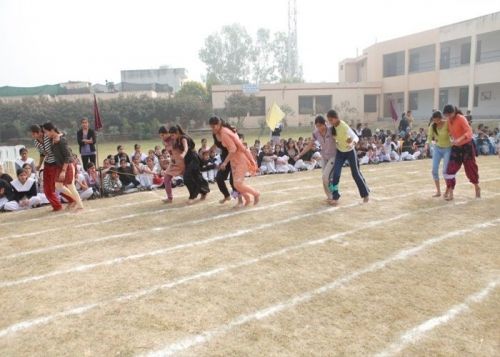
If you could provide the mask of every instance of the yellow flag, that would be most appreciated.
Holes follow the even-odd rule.
[[[274,102],[267,114],[266,118],[266,122],[268,126],[271,130],[274,130],[278,124],[285,116],[285,115],[278,105]]]

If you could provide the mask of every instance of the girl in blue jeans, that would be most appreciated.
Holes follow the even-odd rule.
[[[432,116],[432,123],[428,129],[427,141],[425,145],[425,151],[427,151],[428,147],[432,140],[434,140],[435,144],[433,153],[432,174],[436,187],[436,192],[432,197],[440,197],[441,195],[439,176],[439,166],[442,159],[443,161],[443,166],[442,171],[444,176],[446,173],[450,157],[451,149],[451,142],[447,123],[444,119],[440,111],[435,111]],[[445,198],[447,198],[445,193]]]

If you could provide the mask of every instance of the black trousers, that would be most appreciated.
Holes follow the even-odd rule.
[[[229,198],[230,194],[226,185],[225,180],[228,180],[227,179],[229,175],[229,181],[232,189],[235,191],[233,183],[233,177],[231,173],[231,167],[229,162],[227,166],[226,166],[225,170],[221,170],[219,169],[216,176],[216,180],[218,187],[220,191],[224,196],[225,198]]]
[[[91,154],[93,155],[83,155],[81,156],[82,160],[82,164],[85,171],[87,171],[88,167],[88,165],[91,161],[97,168],[96,161],[96,154]]]
[[[199,194],[207,194],[210,190],[207,181],[203,177],[200,170],[200,162],[197,155],[188,155],[191,157],[186,156],[185,161],[185,169],[183,177],[183,181],[189,192],[189,199],[196,199]]]

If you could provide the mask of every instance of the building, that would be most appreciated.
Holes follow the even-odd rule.
[[[163,66],[158,69],[128,70],[121,70],[121,91],[138,91],[151,90],[159,92],[177,92],[181,87],[183,83],[187,78],[186,69],[182,68],[170,68]]]
[[[250,113],[245,125],[249,127],[258,127],[273,102],[290,107],[294,114],[287,115],[287,124],[292,125],[310,124],[316,114],[323,114],[331,107],[338,109],[343,117],[355,121],[372,122],[378,119],[391,117],[390,104],[391,100],[400,118],[402,111],[412,110],[415,118],[420,119],[429,118],[433,109],[441,108],[448,103],[454,104],[462,110],[471,110],[474,118],[500,118],[500,12],[375,44],[364,50],[362,55],[339,63],[339,83],[263,84],[259,86],[239,85],[212,86],[213,109],[225,108],[225,98],[234,93],[244,93],[256,95],[262,101],[264,109],[257,113]]]
[[[390,117],[389,101],[392,99],[398,114],[411,109],[415,118],[426,118],[430,116],[432,109],[442,109],[445,104],[451,103],[463,110],[471,110],[476,118],[500,118],[500,12],[407,36],[375,44],[364,50],[362,55],[353,59],[346,59],[339,64],[339,80],[344,83],[381,82],[381,97],[376,99],[380,117]]]
[[[376,98],[381,96],[380,83],[324,83],[262,84],[258,86],[252,86],[251,94],[255,95],[261,104],[255,113],[250,113],[245,122],[245,127],[259,127],[265,118],[266,112],[275,101],[280,106],[287,105],[292,112],[286,117],[287,125],[294,126],[310,125],[316,115],[325,113],[332,108],[336,108],[346,120],[358,120],[362,118],[366,121],[376,121],[378,116],[374,103],[366,103],[366,98]],[[225,100],[234,93],[247,93],[248,85],[213,85],[212,90],[212,102],[214,110],[225,108]]]

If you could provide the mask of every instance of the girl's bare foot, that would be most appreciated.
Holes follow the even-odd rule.
[[[454,197],[453,196],[453,191],[451,188],[448,192],[447,196],[445,196],[445,200],[448,201],[452,201]]]
[[[76,208],[77,204],[76,202],[72,202],[68,204],[66,208],[66,210],[74,210],[72,209]]]
[[[229,197],[226,197],[220,200],[219,202],[220,204],[224,204],[226,202],[231,200],[231,199],[230,195]]]
[[[260,193],[258,193],[258,194],[254,196],[254,205],[257,205],[259,203],[260,197]]]
[[[202,195],[201,193],[200,200],[205,200],[208,194],[209,193],[203,193]]]
[[[185,203],[188,205],[192,205],[196,202],[195,201],[194,199],[187,199],[189,200]]]
[[[481,190],[479,186],[477,184],[475,187],[475,192],[476,198],[481,198]]]
[[[333,206],[337,206],[338,204],[338,200],[333,199],[331,200],[330,201],[330,205]]]
[[[432,197],[440,197],[441,195],[441,193],[440,192],[436,192]]]
[[[166,197],[168,198],[163,198],[162,200],[164,203],[169,204],[173,202],[173,198],[170,198]]]
[[[363,202],[365,203],[368,203],[369,201],[369,196],[367,196],[363,198]]]

